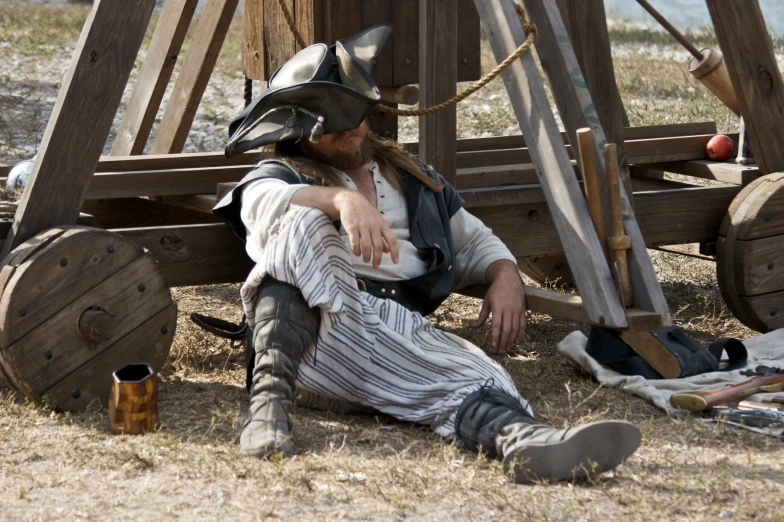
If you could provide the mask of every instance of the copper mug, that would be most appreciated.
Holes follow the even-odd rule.
[[[113,383],[109,401],[109,430],[114,434],[137,434],[155,431],[159,426],[157,406],[157,380],[155,372],[149,364],[143,363],[131,363],[112,373]]]

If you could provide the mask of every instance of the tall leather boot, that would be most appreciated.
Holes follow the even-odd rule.
[[[505,471],[513,473],[516,484],[524,484],[547,480],[560,480],[592,476],[614,468],[633,453],[642,441],[640,431],[632,424],[622,421],[600,421],[573,428],[559,430],[538,423],[509,394],[493,389],[480,389],[467,397],[460,406],[455,421],[456,437],[470,449],[487,452],[489,456],[502,458]]]
[[[265,457],[275,453],[290,454],[293,448],[290,435],[292,427],[289,414],[295,395],[297,372],[304,353],[315,343],[320,323],[319,311],[308,306],[300,291],[295,286],[269,279],[260,286],[255,309],[255,326],[253,334],[253,345],[249,347],[252,365],[249,370],[250,413],[240,439],[241,455]]]

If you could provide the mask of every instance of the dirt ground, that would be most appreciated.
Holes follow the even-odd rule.
[[[400,422],[383,415],[339,415],[299,409],[294,412],[296,454],[291,458],[263,461],[240,457],[238,441],[247,407],[243,349],[202,333],[186,319],[192,310],[238,321],[240,312],[237,284],[173,289],[180,315],[172,352],[159,377],[160,431],[142,437],[109,435],[106,411],[97,405],[82,414],[59,414],[0,387],[0,520],[238,519],[381,520],[782,520],[778,499],[784,497],[784,448],[781,441],[721,424],[705,424],[694,418],[673,418],[637,397],[603,386],[556,352],[556,344],[574,329],[587,331],[584,325],[530,313],[525,339],[508,356],[498,357],[542,420],[557,427],[599,419],[626,419],[643,431],[643,445],[624,465],[591,481],[519,486],[510,482],[498,463],[461,450],[422,427]],[[0,161],[13,162],[33,155],[36,126],[45,126],[86,11],[82,6],[47,6],[0,2]],[[633,125],[715,120],[724,131],[734,128],[732,116],[687,75],[684,55],[657,33],[615,23],[612,32],[618,81]],[[713,261],[650,251],[676,322],[701,341],[728,336],[745,338],[756,334],[733,319],[720,298]],[[235,22],[185,150],[221,150],[228,119],[242,107],[242,87],[238,55],[240,28]],[[519,133],[502,85],[498,80],[459,108],[460,136],[482,136]],[[430,319],[483,347],[488,330],[463,328],[463,319],[477,317],[480,304],[476,299],[453,295]],[[416,136],[416,120],[401,120],[403,138]],[[700,43],[711,45],[711,33],[691,35]]]

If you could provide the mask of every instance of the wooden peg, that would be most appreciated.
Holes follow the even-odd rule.
[[[604,251],[605,257],[609,259],[607,247],[606,232],[602,207],[601,197],[598,179],[596,171],[592,131],[588,128],[581,128],[576,131],[580,163],[583,180],[583,187],[586,197],[589,212],[600,243]]]
[[[609,249],[613,251],[615,264],[620,282],[619,290],[625,307],[631,307],[633,303],[633,297],[626,253],[631,244],[630,239],[625,233],[624,229],[621,203],[620,182],[618,166],[617,146],[612,143],[607,143],[604,148],[611,219],[611,235],[607,242]]]
[[[390,86],[384,86],[380,87],[381,97],[382,101],[389,103],[394,103],[408,105],[416,105],[419,100],[419,87],[411,85],[398,86],[400,87]]]

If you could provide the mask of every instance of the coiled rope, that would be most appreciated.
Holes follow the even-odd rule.
[[[527,20],[525,8],[518,4],[514,4],[526,35],[526,40],[508,57],[502,63],[498,65],[489,73],[469,88],[446,101],[431,107],[410,110],[398,109],[379,103],[374,108],[379,111],[400,116],[417,116],[433,114],[455,105],[485,86],[529,50],[538,36],[538,28]],[[283,0],[277,0],[284,17],[299,46],[303,48],[307,46],[298,30],[294,21]]]

